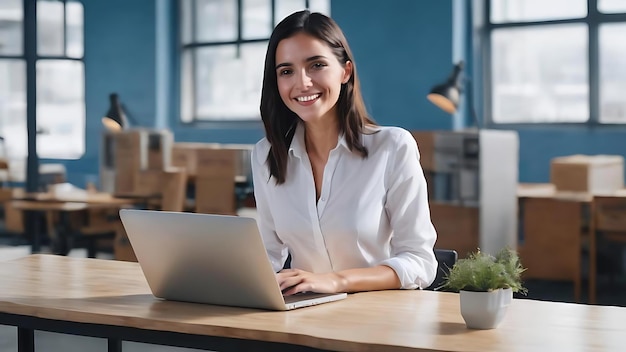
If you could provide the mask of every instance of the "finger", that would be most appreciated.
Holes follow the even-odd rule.
[[[277,277],[281,278],[285,278],[290,277],[297,276],[299,273],[295,271],[281,271],[277,273],[276,272]]]
[[[303,279],[299,276],[292,276],[294,277],[289,277],[285,278],[279,282],[280,290],[284,290],[290,287],[297,285],[301,283]]]
[[[282,292],[284,296],[288,296],[303,292],[307,292],[312,291],[312,290],[308,288],[310,286],[308,284],[303,282],[297,285],[290,287]]]

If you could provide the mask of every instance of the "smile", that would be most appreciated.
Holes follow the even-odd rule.
[[[314,94],[314,95],[298,97],[296,98],[295,99],[300,102],[309,102],[314,100],[320,97],[320,94]]]

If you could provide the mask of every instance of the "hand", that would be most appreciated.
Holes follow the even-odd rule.
[[[284,295],[287,296],[302,292],[330,293],[343,292],[342,289],[343,278],[336,273],[329,273],[317,274],[297,269],[285,269],[276,274],[276,279]]]

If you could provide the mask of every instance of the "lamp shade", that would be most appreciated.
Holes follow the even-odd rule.
[[[110,97],[110,105],[109,109],[105,115],[102,119],[102,123],[108,130],[113,131],[119,131],[123,129],[128,127],[127,117],[119,101],[119,97],[116,93],[112,93],[109,97]]]
[[[427,97],[430,101],[441,109],[451,114],[456,112],[459,105],[462,88],[460,80],[461,73],[463,69],[463,61],[461,61],[455,65],[453,71],[446,81],[433,87]]]

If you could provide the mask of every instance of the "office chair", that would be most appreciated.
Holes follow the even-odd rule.
[[[437,273],[434,282],[425,290],[434,290],[441,286],[444,282],[445,277],[447,276],[450,270],[454,265],[457,262],[458,256],[457,252],[455,250],[443,249],[434,249],[434,253],[438,263]]]

